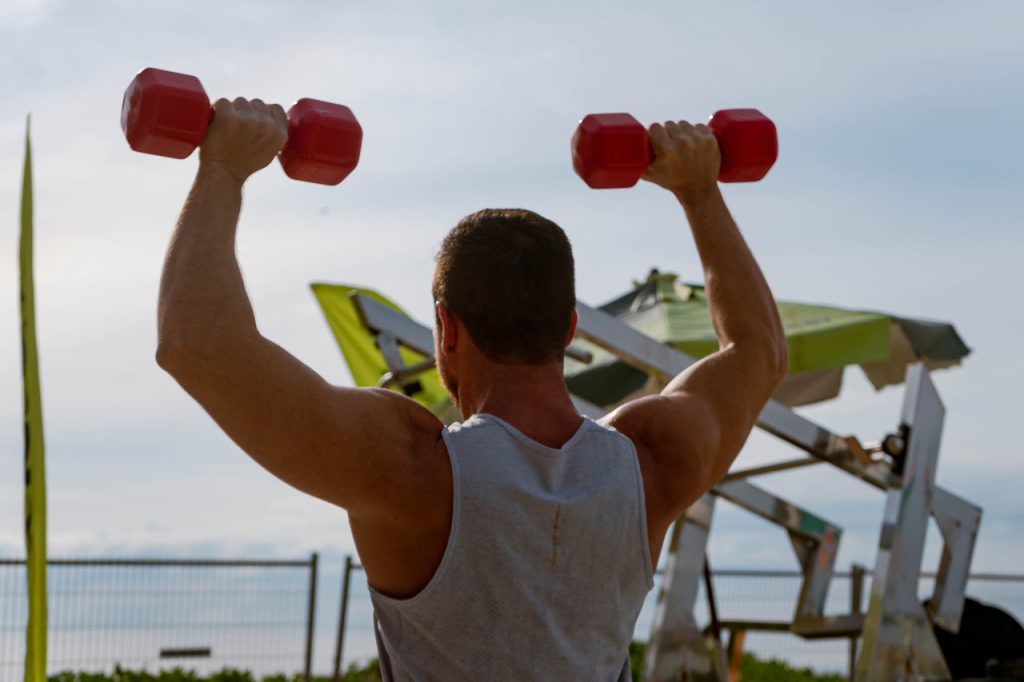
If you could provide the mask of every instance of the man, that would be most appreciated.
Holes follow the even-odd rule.
[[[573,255],[560,228],[528,210],[484,211],[465,217],[444,239],[434,279],[436,357],[441,376],[465,421],[448,427],[414,401],[389,390],[334,387],[259,333],[235,257],[235,235],[245,178],[270,163],[286,139],[287,124],[282,107],[241,99],[220,101],[200,154],[198,176],[182,211],[168,252],[160,289],[158,362],[195,398],[239,446],[268,471],[296,488],[346,509],[373,599],[378,643],[386,680],[629,680],[628,645],[669,525],[725,474],[787,367],[786,344],[772,295],[717,190],[719,151],[707,127],[671,122],[649,128],[656,159],[643,177],[671,191],[686,213],[702,260],[709,304],[721,349],[675,377],[661,394],[632,401],[596,423],[576,413],[563,380],[562,352],[574,334]]]

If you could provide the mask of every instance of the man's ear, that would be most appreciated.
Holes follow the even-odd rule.
[[[438,333],[438,337],[442,350],[446,353],[450,353],[455,350],[458,343],[458,325],[455,317],[442,303],[435,303],[435,310],[437,315]]]
[[[578,322],[578,314],[574,307],[571,317],[571,320],[569,332],[566,340],[565,345],[567,347],[571,344],[574,338]]]

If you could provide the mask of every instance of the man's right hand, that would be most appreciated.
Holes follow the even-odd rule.
[[[717,140],[705,124],[692,125],[685,121],[674,122],[670,121],[663,124],[652,124],[647,132],[654,152],[654,159],[641,178],[671,191],[683,201],[702,195],[716,188],[721,159]]]
[[[252,174],[269,165],[287,141],[288,121],[284,109],[278,104],[267,105],[259,99],[249,100],[237,98],[233,101],[221,98],[214,105],[214,115],[206,135],[200,147],[200,165],[221,165],[241,184]]]

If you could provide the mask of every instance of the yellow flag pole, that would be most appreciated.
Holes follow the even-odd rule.
[[[36,331],[33,265],[33,201],[30,132],[30,119],[27,119],[20,220],[19,270],[20,268],[23,373],[25,412],[25,526],[29,611],[26,635],[25,682],[46,682],[47,639],[46,534],[46,504],[43,429]]]

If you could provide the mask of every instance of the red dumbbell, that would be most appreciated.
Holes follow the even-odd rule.
[[[573,168],[590,188],[622,188],[634,186],[654,158],[646,128],[631,115],[623,113],[591,114],[582,119],[572,139]],[[708,125],[718,142],[721,154],[721,164],[718,179],[722,182],[743,182],[761,180],[775,162],[779,153],[775,124],[757,109],[730,109],[716,112],[710,119]]]
[[[136,151],[181,159],[188,157],[204,138],[213,114],[209,99],[198,79],[193,76],[147,67],[139,72],[127,88],[122,104],[121,125],[130,147]],[[289,126],[287,143],[278,156],[286,174],[293,179],[331,185],[339,184],[358,164],[363,130],[347,106],[307,98],[297,101],[287,112]]]

